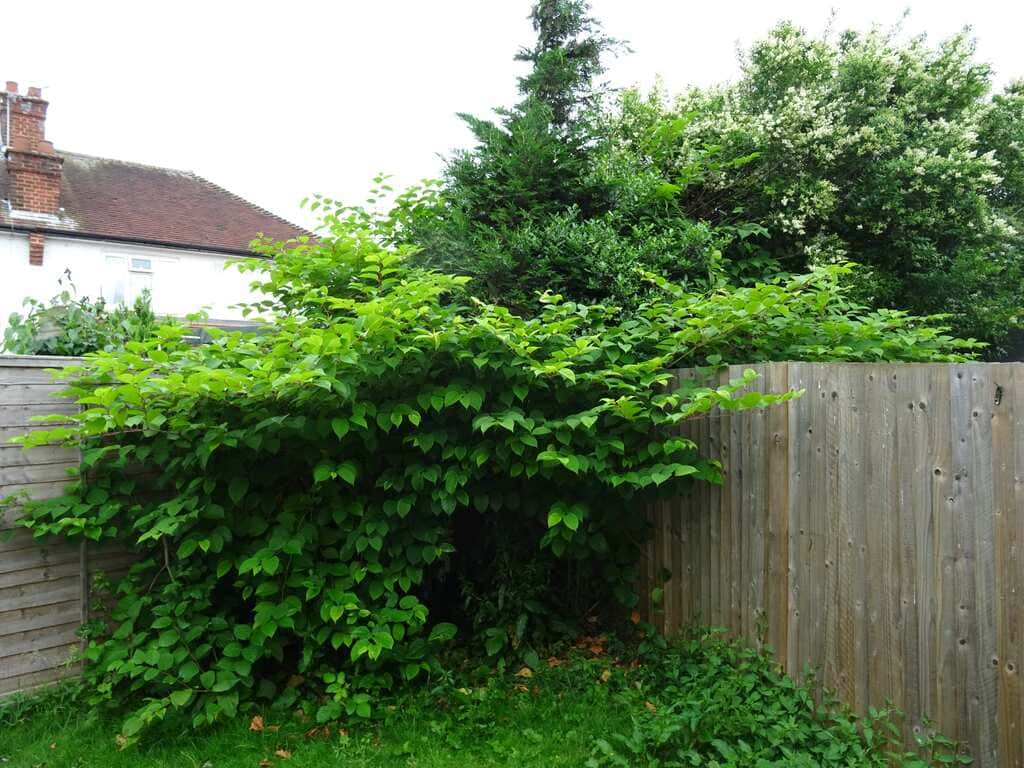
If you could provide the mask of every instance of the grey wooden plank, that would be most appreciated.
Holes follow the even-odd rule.
[[[837,548],[841,559],[833,565],[840,571],[840,582],[843,586],[843,608],[839,613],[843,627],[846,655],[843,666],[852,695],[849,703],[860,712],[869,704],[867,682],[868,660],[868,635],[867,608],[871,596],[868,591],[868,530],[877,523],[873,518],[879,512],[868,503],[870,481],[866,481],[869,460],[877,459],[877,436],[870,431],[869,407],[873,416],[878,416],[878,409],[868,403],[869,391],[873,396],[881,375],[879,365],[866,368],[843,367],[840,424],[840,443],[837,449],[842,484],[840,497],[845,521],[839,527]]]
[[[727,445],[723,445],[723,462],[728,457],[728,465],[723,489],[723,521],[720,560],[723,566],[723,589],[727,590],[727,601],[723,607],[725,611],[723,625],[729,628],[738,636],[742,631],[742,566],[744,530],[742,511],[742,450],[745,437],[745,414],[738,412],[730,412],[722,416],[728,420]],[[730,379],[742,376],[745,366],[730,366],[727,373]]]
[[[62,602],[79,598],[79,577],[75,576],[60,578],[45,582],[19,585],[14,587],[0,589],[0,613],[25,608]]]
[[[66,482],[72,476],[69,471],[78,467],[78,461],[70,462],[66,461],[59,463],[33,464],[13,467],[0,467],[0,489],[12,485],[20,485],[58,481]]]
[[[768,440],[768,411],[759,409],[751,414],[751,431],[746,457],[749,469],[744,476],[747,505],[753,516],[753,522],[748,539],[747,555],[748,615],[747,637],[757,648],[769,641],[765,579],[767,565],[766,550],[768,520],[767,497]],[[774,384],[769,366],[761,366],[761,377],[757,383],[758,391],[769,392]]]
[[[932,709],[929,713],[949,737],[956,739],[963,735],[965,724],[957,705],[958,639],[957,630],[958,610],[956,590],[957,540],[954,494],[955,462],[953,447],[956,437],[953,428],[953,395],[958,367],[950,365],[938,378],[938,387],[932,412],[936,427],[935,440],[931,441],[929,447],[933,476],[931,497],[932,501],[932,518],[935,525],[934,548],[932,649],[935,661]]]
[[[815,511],[815,526],[821,532],[820,545],[824,550],[822,569],[816,577],[824,582],[816,612],[822,617],[818,628],[822,635],[821,682],[846,701],[854,701],[856,672],[853,649],[854,631],[851,581],[853,570],[849,548],[853,544],[851,512],[847,505],[849,478],[844,451],[849,448],[845,433],[849,426],[850,401],[843,369],[834,366],[821,368],[821,382],[818,393],[822,418],[816,447],[824,467],[824,484],[819,493]]]
[[[0,678],[5,676],[4,669],[10,666],[19,675],[13,663],[8,662],[9,658],[66,646],[71,643],[80,643],[78,632],[82,622],[76,615],[70,622],[42,627],[0,636]]]
[[[64,494],[66,482],[56,481],[27,484],[11,484],[0,487],[0,499],[26,492],[31,499],[41,500],[55,498]],[[0,532],[12,528],[23,515],[21,507],[15,505],[0,509]]]
[[[15,442],[18,438],[21,438],[30,433],[58,425],[33,424],[31,425],[0,427],[0,445],[12,447],[19,447],[19,444]],[[48,445],[55,445],[53,442]]]
[[[813,375],[813,397],[808,401],[812,408],[812,431],[817,437],[813,439],[810,452],[810,473],[809,492],[813,500],[808,521],[809,545],[804,555],[808,577],[805,583],[805,591],[808,595],[808,616],[803,625],[808,628],[805,662],[820,670],[825,659],[824,643],[825,639],[826,612],[828,608],[827,581],[825,575],[826,543],[831,529],[828,487],[827,424],[829,366],[815,363],[812,367]],[[820,689],[821,677],[816,679],[816,684]]]
[[[969,481],[973,492],[973,508],[968,510],[973,518],[974,573],[976,616],[973,662],[977,683],[969,704],[973,712],[973,722],[977,724],[972,751],[979,766],[998,765],[997,751],[998,739],[994,728],[998,715],[998,689],[999,685],[996,605],[997,601],[995,539],[995,511],[992,442],[992,423],[994,416],[995,384],[990,366],[983,364],[969,365],[970,427]]]
[[[15,405],[42,405],[66,403],[67,400],[59,396],[66,388],[64,384],[0,383],[0,407]]]
[[[61,665],[0,680],[0,697],[9,695],[30,693],[45,686],[66,678],[77,675],[80,667],[76,664],[61,664]]]
[[[56,376],[56,372],[44,367],[8,367],[0,363],[0,384],[37,384],[41,385],[61,383],[60,379]]]
[[[993,371],[996,395],[993,404],[992,433],[995,556],[997,591],[997,656],[994,662],[998,676],[998,761],[1003,765],[1024,768],[1024,691],[1018,671],[1024,661],[1024,561],[1021,556],[1024,528],[1024,365],[1016,370],[1003,368]]]
[[[786,656],[786,670],[791,676],[800,677],[807,658],[804,619],[808,612],[807,594],[803,588],[806,580],[803,568],[808,539],[808,523],[811,495],[808,485],[811,445],[813,434],[811,419],[813,400],[816,395],[812,388],[807,364],[794,362],[789,365],[790,387],[795,390],[804,390],[804,395],[790,405],[789,413],[789,492],[790,514],[788,555],[789,559],[789,614]]]
[[[0,612],[0,637],[20,634],[28,631],[80,621],[80,602],[76,595],[76,599],[44,605],[26,607],[9,611]]]
[[[28,530],[20,531],[19,543],[25,545],[17,549],[10,549],[0,552],[0,585],[5,575],[30,569],[38,569],[70,562],[78,562],[78,544],[47,539],[35,540]]]
[[[19,445],[0,445],[0,474],[7,468],[46,465],[50,464],[77,465],[78,461],[77,451],[67,447],[51,445],[35,447],[27,449]]]
[[[767,477],[768,489],[767,497],[768,517],[766,545],[766,600],[770,630],[769,637],[777,658],[783,663],[786,657],[789,612],[788,599],[789,560],[788,552],[789,544],[789,416],[790,404],[784,403],[769,410],[767,451],[768,455]],[[789,366],[785,363],[772,364],[773,391],[786,391],[789,387]]]
[[[61,368],[71,365],[76,365],[83,361],[82,357],[43,355],[21,355],[0,353],[0,369],[45,368]]]
[[[970,739],[972,752],[978,745],[975,735],[979,725],[976,721],[977,711],[970,700],[977,696],[978,684],[975,661],[976,627],[977,621],[976,608],[974,511],[975,505],[973,478],[971,474],[973,442],[971,428],[970,368],[965,365],[956,367],[951,378],[951,421],[953,469],[954,473],[952,494],[954,547],[953,592],[955,604],[954,622],[956,641],[954,690],[955,696],[955,707],[963,736]]]
[[[31,567],[0,573],[0,589],[38,583],[47,583],[69,576],[80,576],[82,568],[79,545],[75,545],[73,552],[64,560],[35,565]],[[114,553],[90,557],[89,566],[95,572],[125,567],[136,559],[132,553]]]
[[[931,499],[931,468],[929,462],[930,425],[934,420],[934,376],[943,372],[927,366],[907,366],[897,383],[897,410],[896,476],[893,481],[899,494],[897,508],[898,582],[894,590],[898,615],[897,624],[900,640],[902,688],[894,693],[893,700],[905,713],[905,738],[910,738],[921,729],[925,703],[929,694],[929,671],[927,633],[921,629],[928,626],[927,574],[931,555],[932,504]]]
[[[0,406],[0,427],[12,427],[23,426],[33,429],[55,426],[53,423],[41,423],[37,421],[38,417],[47,416],[52,414],[69,415],[73,414],[79,410],[79,405],[58,401],[54,403],[15,405],[6,405]]]
[[[0,691],[3,692],[3,681],[25,675],[51,669],[65,668],[74,663],[80,648],[77,639],[64,645],[29,652],[18,655],[4,657],[3,662],[0,666]]]
[[[902,614],[900,603],[900,556],[901,514],[899,492],[900,455],[898,451],[901,409],[910,414],[910,404],[899,399],[899,388],[908,386],[903,381],[909,374],[910,368],[903,365],[887,364],[882,368],[885,372],[882,404],[883,428],[888,437],[880,447],[884,454],[884,461],[879,463],[883,473],[878,479],[881,507],[878,526],[869,526],[869,533],[877,527],[878,535],[874,542],[869,542],[869,570],[881,575],[880,581],[870,586],[868,591],[880,633],[871,644],[869,655],[868,700],[874,705],[883,704],[887,699],[902,702],[903,683]]]

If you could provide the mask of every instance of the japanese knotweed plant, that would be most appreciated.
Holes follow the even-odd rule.
[[[451,565],[457,526],[473,519],[481,548],[515,536],[553,561],[586,568],[594,596],[613,594],[628,606],[645,504],[656,492],[679,493],[687,482],[719,480],[719,467],[678,434],[679,423],[712,410],[765,407],[797,394],[740,392],[753,373],[716,388],[672,376],[674,366],[753,356],[804,354],[947,359],[956,342],[912,317],[853,312],[840,294],[834,269],[776,284],[696,296],[662,283],[664,298],[623,319],[610,307],[574,305],[546,295],[543,313],[530,320],[464,295],[462,277],[408,269],[404,251],[383,248],[368,232],[335,216],[323,240],[261,246],[275,258],[249,262],[267,299],[253,306],[269,320],[261,333],[216,333],[212,344],[195,347],[184,344],[182,328],[164,327],[151,340],[130,342],[124,351],[95,353],[64,375],[81,408],[71,423],[31,434],[24,444],[64,443],[81,449],[81,469],[63,497],[24,503],[22,522],[39,536],[67,536],[126,546],[140,559],[116,585],[116,603],[86,649],[86,676],[100,697],[131,708],[122,736],[128,739],[171,710],[184,710],[201,726],[253,702],[314,702],[319,720],[370,715],[373,693],[430,671],[434,651],[456,633],[453,624],[431,622],[431,586]]]

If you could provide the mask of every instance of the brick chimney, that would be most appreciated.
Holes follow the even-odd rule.
[[[9,201],[14,219],[20,211],[31,214],[56,215],[59,209],[62,159],[56,153],[51,143],[45,140],[45,121],[48,104],[43,98],[40,88],[30,87],[25,95],[19,93],[17,83],[8,80],[5,91],[0,92],[0,137],[5,148],[4,156],[9,182]]]

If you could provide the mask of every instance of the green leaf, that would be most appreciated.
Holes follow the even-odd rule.
[[[336,470],[338,476],[350,485],[354,486],[357,476],[357,470],[355,464],[347,461],[337,467]]]
[[[249,481],[245,477],[235,476],[230,481],[228,489],[229,496],[235,504],[239,504],[246,494],[249,487]]]
[[[454,624],[448,623],[437,623],[431,630],[429,637],[430,642],[450,642],[457,635],[457,628]]]

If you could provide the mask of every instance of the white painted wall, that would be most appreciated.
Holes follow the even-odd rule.
[[[252,273],[241,274],[235,267],[224,269],[230,257],[216,253],[52,236],[46,235],[43,264],[35,267],[29,263],[28,234],[0,231],[0,345],[9,315],[13,312],[23,312],[24,297],[30,296],[46,303],[62,289],[57,282],[69,269],[78,296],[101,297],[113,302],[119,283],[128,300],[133,289],[150,282],[154,310],[158,315],[183,316],[206,308],[211,320],[242,320],[242,313],[234,305],[259,298],[248,288],[254,277]],[[148,260],[153,272],[130,271],[128,265],[132,258]]]

